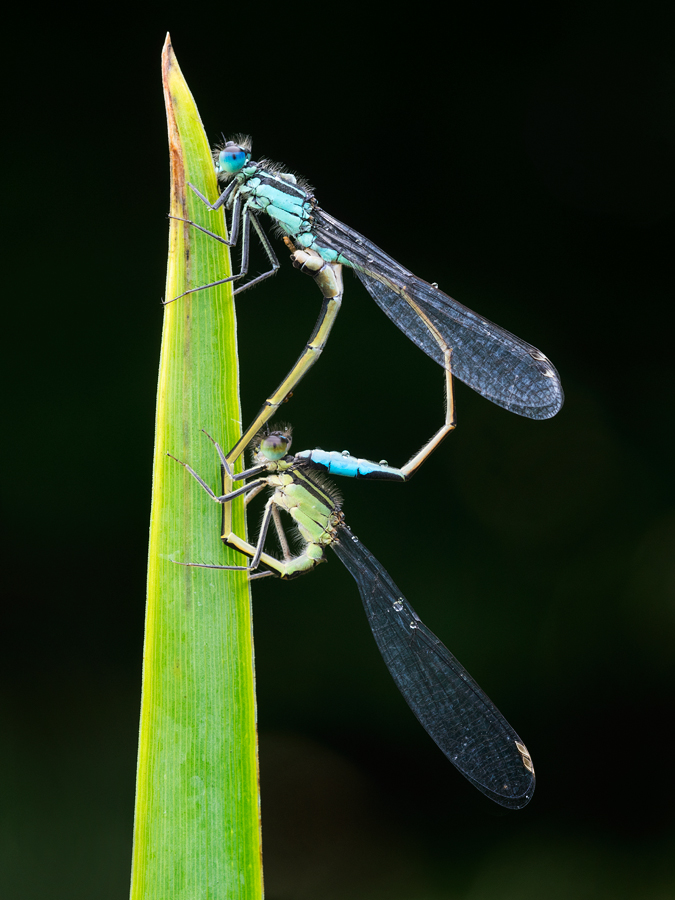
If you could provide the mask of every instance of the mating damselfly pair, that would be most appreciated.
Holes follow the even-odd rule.
[[[522,741],[462,666],[422,622],[383,568],[344,523],[338,496],[324,474],[406,481],[455,425],[452,374],[501,407],[534,419],[547,419],[559,410],[564,399],[556,370],[540,351],[458,303],[437,288],[413,275],[371,242],[319,209],[310,187],[273,163],[251,161],[250,142],[240,139],[215,150],[216,171],[227,186],[214,204],[191,185],[210,210],[231,209],[231,238],[227,240],[188,220],[184,221],[232,247],[242,237],[241,269],[237,274],[186,291],[181,297],[226,281],[237,281],[247,276],[251,224],[261,240],[272,268],[236,289],[235,294],[262,281],[279,268],[278,260],[258,218],[268,214],[292,251],[295,264],[314,277],[325,299],[313,336],[298,361],[241,438],[227,454],[216,444],[227,489],[218,496],[190,466],[181,462],[213,499],[225,508],[237,495],[271,489],[255,547],[225,528],[222,535],[224,542],[252,559],[247,566],[231,567],[208,563],[182,563],[207,568],[246,568],[256,577],[271,573],[286,579],[308,572],[324,559],[325,548],[330,545],[357,582],[372,632],[388,669],[413,712],[449,759],[479,790],[505,807],[520,808],[530,801],[535,783],[532,761]],[[385,313],[426,353],[445,368],[446,422],[426,446],[400,469],[340,454],[308,450],[291,457],[289,430],[260,430],[320,355],[340,306],[343,291],[341,266],[350,266]],[[280,511],[291,515],[303,541],[302,552],[291,555],[281,522]],[[254,467],[235,475],[232,466],[256,432]],[[270,523],[274,523],[284,558],[279,560],[264,551]],[[245,481],[244,487],[232,490],[232,481]]]

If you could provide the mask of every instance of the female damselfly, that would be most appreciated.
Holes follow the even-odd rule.
[[[266,488],[270,490],[257,542],[254,546],[231,532],[221,534],[224,542],[252,559],[246,566],[227,566],[204,563],[179,563],[183,565],[219,569],[246,569],[255,578],[275,574],[286,581],[310,571],[325,560],[325,549],[330,546],[356,581],[373,636],[396,685],[421,724],[450,761],[481,792],[502,806],[519,810],[531,800],[535,786],[534,766],[524,743],[487,696],[439,639],[424,625],[385,569],[345,525],[339,495],[326,474],[333,473],[355,478],[405,480],[402,470],[341,453],[312,450],[290,455],[291,435],[289,426],[277,430],[265,429],[254,442],[254,467],[232,476],[225,454],[214,440],[223,470],[231,480],[247,482],[240,488],[218,496],[188,464],[179,461],[214,501],[225,506],[242,493],[251,497]],[[281,510],[291,516],[302,540],[302,551],[292,556],[281,521]],[[268,530],[273,521],[282,547],[283,559],[278,559],[264,551]]]

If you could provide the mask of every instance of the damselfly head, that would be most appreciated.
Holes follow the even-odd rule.
[[[262,461],[276,461],[282,459],[288,454],[292,441],[291,435],[292,431],[291,426],[287,425],[273,426],[264,430],[254,440],[253,446],[255,455]]]
[[[244,167],[251,157],[251,143],[250,138],[243,136],[237,136],[236,140],[226,141],[222,144],[216,146],[213,151],[214,162],[217,174],[222,178],[227,179],[238,173]]]

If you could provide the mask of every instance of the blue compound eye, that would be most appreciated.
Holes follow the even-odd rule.
[[[223,148],[218,155],[217,171],[226,174],[234,174],[242,169],[249,157],[249,153],[242,147],[230,140]]]
[[[270,460],[278,460],[282,458],[286,455],[291,444],[291,438],[289,434],[282,432],[272,432],[261,441],[259,453]]]

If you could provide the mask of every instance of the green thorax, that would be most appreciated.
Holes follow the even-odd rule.
[[[274,489],[276,505],[287,512],[296,523],[303,540],[307,543],[325,547],[333,541],[336,526],[341,520],[340,505],[340,497],[333,485],[323,479],[319,473],[308,473],[292,468],[284,461],[275,464],[277,472],[268,476],[268,484]]]

